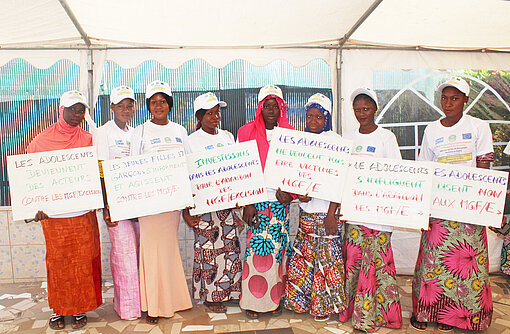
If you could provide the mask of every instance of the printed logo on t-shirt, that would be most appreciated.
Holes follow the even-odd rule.
[[[152,144],[154,144],[161,143],[161,139],[159,138],[153,138],[155,139],[151,139],[150,142]]]
[[[444,142],[444,137],[440,137],[435,140],[435,144],[439,144],[443,142]]]
[[[165,142],[170,143],[172,142],[172,139],[169,137],[165,137]]]
[[[175,140],[180,143],[182,143],[182,139],[179,137],[175,137]]]
[[[211,144],[211,145],[206,146],[205,149],[214,149],[214,145]]]
[[[357,151],[355,152],[360,152],[362,150],[362,146],[357,146],[355,150]]]
[[[367,152],[375,153],[376,149],[376,147],[370,146],[367,147]]]
[[[123,140],[115,140],[115,144],[118,145],[124,145],[124,144]]]
[[[449,136],[449,141],[452,142],[456,140],[456,135],[454,134]]]
[[[472,134],[470,133],[463,133],[462,136],[463,140],[473,139],[472,138]]]

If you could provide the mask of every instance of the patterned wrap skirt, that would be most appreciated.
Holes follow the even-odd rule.
[[[200,223],[194,230],[195,239],[194,248],[193,283],[193,298],[198,299],[206,298],[204,299],[209,302],[220,302],[240,298],[241,281],[241,276],[240,245],[238,235],[238,228],[240,221],[233,210],[222,210],[216,212],[208,213],[200,216]]]
[[[344,226],[337,215],[338,233],[331,236],[326,235],[324,221],[327,213],[307,213],[301,210],[300,219],[300,228],[294,244],[293,253],[289,260],[288,277],[286,284],[286,292],[285,307],[298,313],[308,312],[313,315],[323,316],[340,312],[346,309],[346,299],[344,289],[345,280],[344,263],[342,252],[343,234]]]
[[[101,279],[101,258],[99,229],[95,212],[89,212],[81,216],[68,218],[50,218],[41,222],[46,242],[46,258],[49,307],[56,313],[64,316],[84,313],[95,309],[102,304]]]
[[[377,327],[398,328],[402,327],[402,313],[396,278],[396,272],[391,243],[391,232],[379,231],[360,225],[347,224],[345,242],[343,247],[346,273],[346,292],[349,303],[348,309],[340,314],[339,320],[345,322],[352,316],[352,324],[355,329],[371,332],[375,331]]]
[[[501,268],[502,272],[508,275],[510,275],[510,235],[506,235],[504,239],[502,250],[501,261]]]
[[[284,292],[286,276],[286,262],[289,250],[289,223],[288,218],[289,204],[284,204],[277,201],[273,202],[267,201],[255,204],[260,224],[248,228],[246,240],[247,244],[242,273],[242,292],[239,306],[243,309],[259,312],[268,312],[276,310],[280,304]]]
[[[429,219],[429,230],[422,233],[421,242],[413,282],[413,313],[418,321],[425,322],[436,322],[468,330],[484,330],[488,328],[491,322],[493,308],[489,272],[486,227],[434,218]]]

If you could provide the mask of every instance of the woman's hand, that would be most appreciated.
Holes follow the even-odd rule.
[[[118,224],[118,222],[112,222],[111,219],[109,209],[108,207],[107,207],[102,210],[103,212],[103,218],[105,222],[108,227],[116,227]]]
[[[328,213],[324,219],[325,231],[327,235],[336,235],[338,232],[338,227],[336,218],[334,214],[330,214]]]
[[[290,194],[290,193],[283,191],[279,188],[277,189],[276,196],[277,200],[281,203],[286,204],[290,203],[292,201],[292,197]]]
[[[197,216],[193,216],[189,213],[189,209],[191,208],[185,208],[182,212],[183,218],[188,226],[193,229],[193,228],[197,227],[200,221],[200,218]]]
[[[306,193],[305,195],[297,195],[298,200],[304,203],[309,202],[311,199],[311,197],[308,197]]]
[[[246,205],[244,208],[242,218],[243,221],[250,226],[253,220],[253,217],[257,214],[257,210],[253,204],[249,204],[251,205]]]
[[[48,219],[49,217],[48,215],[43,212],[44,211],[39,210],[36,214],[34,219],[36,222]]]

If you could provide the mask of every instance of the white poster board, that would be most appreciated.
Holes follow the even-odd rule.
[[[463,166],[452,164],[433,163],[433,190],[431,200],[431,216],[439,218],[464,222],[478,225],[500,227],[505,203],[508,180],[508,172],[499,171]]]
[[[264,174],[266,186],[270,188],[279,189],[292,193],[337,202],[341,201],[353,141],[344,139],[335,133],[331,132],[318,135],[312,133],[275,127],[272,137],[266,162]]]
[[[185,153],[180,149],[176,148],[171,150],[117,159],[103,161],[103,171],[109,207],[112,221],[116,221],[177,210],[193,205],[187,169]]]
[[[397,160],[377,158],[362,156],[351,156],[349,171],[341,208],[342,219],[365,223],[396,226],[417,229],[428,228],[433,169],[428,162],[418,162],[406,160]]]
[[[41,210],[50,216],[94,209],[103,207],[103,202],[96,151],[95,147],[85,147],[80,148],[7,156],[7,166],[9,178],[13,219],[18,220],[34,218],[37,211]]]
[[[194,215],[232,208],[244,205],[267,201],[267,195],[265,190],[263,174],[256,141],[250,141],[187,155],[189,174],[195,207],[189,212]]]

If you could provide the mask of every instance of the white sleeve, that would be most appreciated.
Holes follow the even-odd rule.
[[[142,134],[143,124],[134,129],[131,139],[130,148],[130,155],[133,156],[140,155],[142,152]]]
[[[98,160],[108,160],[109,158],[108,136],[107,132],[104,127],[98,127],[95,132],[94,130],[93,139],[93,143],[97,150],[97,154]]]
[[[483,121],[482,121],[478,127],[478,135],[476,139],[476,156],[480,156],[485,154],[494,152],[493,145],[492,133],[489,124]]]
[[[434,161],[434,154],[429,144],[428,137],[427,132],[428,134],[429,125],[425,130],[424,135],[422,140],[422,144],[418,158],[418,161]]]
[[[388,131],[387,139],[384,144],[385,145],[386,157],[389,158],[397,160],[402,160],[401,154],[399,148],[397,140],[395,135],[390,131],[389,133]]]
[[[507,155],[510,155],[510,143],[508,144],[507,145],[505,149],[504,149],[503,153]]]
[[[183,142],[184,149],[186,153],[191,152],[191,148],[189,142],[188,133],[187,135],[187,130],[183,127],[181,125],[181,134]]]

